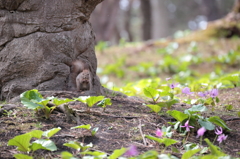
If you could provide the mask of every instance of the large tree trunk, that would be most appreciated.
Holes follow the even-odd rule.
[[[152,19],[151,8],[151,4],[149,0],[141,0],[141,9],[143,17],[142,31],[143,33],[143,40],[148,40],[152,38],[151,36],[152,24]]]
[[[89,81],[92,87],[84,90],[90,91],[89,94],[100,94],[101,86],[99,80],[96,74],[97,65],[97,61],[94,50],[94,35],[89,20],[90,15],[97,4],[104,0],[6,0],[0,0],[0,29],[1,33],[0,40],[0,81],[1,99],[9,98],[18,95],[24,91],[34,88],[40,90],[76,90],[76,77],[84,69],[89,69],[91,75]],[[72,62],[78,60],[84,64],[83,68],[79,69],[77,73]]]
[[[119,4],[119,0],[106,0],[98,6],[94,11],[90,19],[90,20],[92,23],[93,29],[96,34],[96,40],[97,42],[101,40],[104,41],[109,41],[114,37],[116,36],[116,30],[118,19]]]

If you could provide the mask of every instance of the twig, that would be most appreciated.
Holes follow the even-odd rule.
[[[146,142],[145,138],[143,134],[142,130],[141,126],[142,128],[141,119],[139,119],[139,127],[138,125],[140,132],[140,133],[143,139],[144,146],[148,145],[146,143]]]

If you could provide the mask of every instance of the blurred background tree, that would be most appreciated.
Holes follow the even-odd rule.
[[[127,41],[142,41],[167,37],[172,35],[179,30],[189,30],[206,29],[208,22],[219,19],[227,15],[234,7],[239,9],[239,0],[177,0],[106,0],[97,6],[90,19],[96,36],[96,41],[109,41],[109,45],[118,44],[119,40],[123,39]]]

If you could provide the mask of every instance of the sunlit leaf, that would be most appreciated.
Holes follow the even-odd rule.
[[[91,129],[91,125],[89,124],[85,125],[83,125],[72,127],[70,128],[72,129],[81,128],[89,130]]]
[[[33,150],[42,149],[48,150],[51,151],[56,151],[57,149],[57,148],[54,142],[50,140],[44,139],[40,139],[35,141],[31,144],[33,145],[31,146]]]
[[[63,145],[74,149],[78,151],[80,151],[81,147],[79,143],[74,141],[69,141],[68,143],[64,143]]]
[[[116,159],[124,154],[127,150],[126,148],[120,148],[122,149],[118,149],[114,150],[114,151],[109,157],[109,159]]]
[[[189,150],[182,155],[181,159],[188,159],[192,157],[194,155],[200,151],[200,149],[195,149],[193,150]]]
[[[189,116],[188,115],[176,110],[170,110],[168,111],[166,112],[178,121],[181,122],[188,118]]]
[[[62,129],[59,127],[58,128],[54,128],[46,131],[43,133],[43,136],[47,137],[48,138],[49,138],[55,134]]]
[[[14,157],[17,159],[32,159],[34,158],[25,154],[14,154]]]
[[[147,106],[156,113],[160,112],[161,111],[161,107],[157,105],[145,105]]]

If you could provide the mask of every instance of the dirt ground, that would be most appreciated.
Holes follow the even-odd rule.
[[[145,145],[142,138],[143,134],[155,136],[155,132],[157,128],[160,128],[164,125],[168,126],[167,122],[173,122],[174,120],[163,111],[160,117],[150,111],[150,109],[143,105],[144,102],[132,98],[112,97],[112,105],[107,107],[105,112],[103,113],[101,108],[94,106],[91,110],[90,114],[85,113],[86,108],[81,102],[75,102],[71,103],[71,108],[78,110],[81,124],[91,124],[92,127],[98,127],[99,129],[95,136],[91,136],[89,132],[83,129],[70,129],[71,127],[78,126],[73,122],[70,123],[66,122],[66,117],[64,113],[56,111],[52,114],[50,120],[38,117],[33,111],[27,109],[17,102],[18,107],[3,113],[0,117],[0,159],[12,158],[18,152],[14,146],[7,146],[8,140],[16,136],[36,129],[45,131],[46,130],[54,128],[61,127],[61,130],[51,138],[55,143],[58,149],[57,151],[53,152],[42,150],[37,150],[35,153],[35,158],[60,158],[60,153],[63,151],[68,151],[72,153],[76,156],[76,151],[65,146],[62,144],[72,141],[84,142],[86,144],[92,143],[94,146],[90,150],[99,150],[111,154],[113,150],[135,144],[140,152],[156,149],[156,143],[147,139]],[[240,157],[240,119],[235,113],[240,110],[240,87],[237,88],[221,90],[218,97],[221,101],[218,106],[216,111],[208,115],[219,115],[233,131],[224,131],[224,133],[228,135],[227,140],[221,145],[215,142],[216,145],[221,147],[225,153],[235,157]],[[183,148],[181,143],[185,136],[180,136],[178,132],[175,131],[172,138],[180,141],[173,146],[182,152]],[[188,142],[200,142],[196,135],[197,128],[191,131]],[[189,105],[179,103],[179,104],[174,105],[172,109],[183,110],[189,107]],[[204,136],[212,141],[214,140],[215,135],[213,131],[207,131]],[[233,104],[234,110],[228,111],[222,107],[226,104]],[[171,153],[177,157],[181,157],[181,153],[172,153],[169,147],[165,153]],[[3,112],[4,106],[1,107],[0,112]]]

